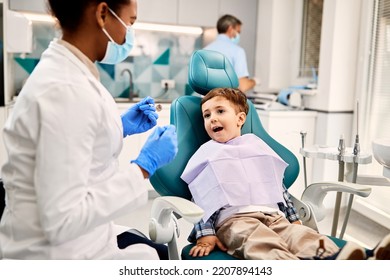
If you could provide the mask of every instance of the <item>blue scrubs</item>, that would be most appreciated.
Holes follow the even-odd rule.
[[[225,55],[232,65],[238,77],[239,78],[246,77],[250,76],[248,70],[245,50],[241,47],[232,42],[228,36],[224,34],[219,34],[216,39],[216,40],[209,44],[203,49],[217,51]]]

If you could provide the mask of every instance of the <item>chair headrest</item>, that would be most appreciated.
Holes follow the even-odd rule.
[[[202,95],[207,94],[211,89],[222,87],[233,88],[237,88],[239,84],[238,82],[238,78],[229,60],[221,53],[209,50],[197,50],[191,56],[189,64],[189,84],[194,91]]]

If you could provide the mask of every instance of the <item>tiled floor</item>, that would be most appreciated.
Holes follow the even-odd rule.
[[[390,233],[389,229],[375,223],[356,212],[352,211],[345,234],[344,239],[353,241],[367,248],[373,248],[381,239],[381,238]],[[151,198],[146,205],[130,215],[121,218],[116,220],[117,223],[138,229],[139,230],[148,236],[148,226],[150,215],[150,211],[153,200]],[[182,219],[179,220],[180,230],[180,236],[178,242],[179,249],[188,244],[187,238],[192,228],[192,224],[189,223]],[[325,219],[318,223],[319,231],[325,234],[330,234],[332,225],[332,213],[329,213]],[[343,212],[341,212],[341,217],[343,217]],[[338,228],[342,228],[340,224]]]

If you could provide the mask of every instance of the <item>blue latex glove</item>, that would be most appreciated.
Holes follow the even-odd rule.
[[[173,160],[177,153],[178,149],[176,130],[175,126],[171,125],[161,127],[157,127],[151,134],[148,138],[143,147],[137,159],[130,162],[135,163],[141,167],[149,173],[149,177],[153,175],[157,169],[170,162]]]
[[[155,126],[157,124],[158,114],[154,111],[156,111],[153,98],[147,97],[141,101],[137,103],[131,107],[123,114],[121,116],[123,128],[123,137],[130,135],[144,132]]]

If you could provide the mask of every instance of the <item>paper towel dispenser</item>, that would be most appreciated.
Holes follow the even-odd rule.
[[[5,40],[4,38],[5,51],[9,53],[31,53],[33,49],[33,33],[32,22],[21,13],[13,11],[8,10],[5,14]]]

